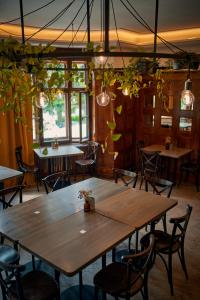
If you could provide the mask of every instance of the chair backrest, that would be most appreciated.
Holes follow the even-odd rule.
[[[137,173],[130,171],[122,169],[118,169],[117,168],[113,169],[113,176],[116,184],[117,182],[118,184],[118,179],[121,179],[125,186],[130,186],[128,185],[132,184],[132,187],[135,188],[137,181],[138,176]]]
[[[54,173],[49,175],[42,179],[42,181],[44,185],[46,193],[52,192],[70,185],[70,177],[67,171],[62,171],[60,172]]]
[[[141,170],[142,166],[141,151],[141,149],[145,147],[145,143],[144,140],[138,140],[136,143],[136,148],[138,159],[139,166],[138,169]]]
[[[183,243],[184,243],[185,236],[187,228],[191,214],[192,210],[192,206],[188,205],[187,204],[186,210],[186,214],[180,217],[174,218],[172,218],[168,221],[173,224],[172,234],[171,243],[171,249],[173,249],[174,242],[178,241],[180,244]]]
[[[131,285],[135,285],[134,284],[141,276],[145,276],[144,277],[148,275],[148,272],[152,266],[153,257],[154,253],[155,243],[155,239],[153,234],[150,234],[149,243],[148,247],[147,247],[142,251],[135,254],[129,255],[122,257],[122,261],[128,264],[128,281],[130,285],[129,288],[130,290]],[[137,274],[137,277],[136,275],[133,282],[131,279],[131,272],[132,270],[136,270]]]
[[[11,299],[24,300],[23,289],[21,283],[20,276],[20,272],[24,271],[25,267],[20,265],[16,265],[4,263],[5,262],[0,261],[0,281],[3,297],[3,299]]]
[[[22,157],[22,146],[19,146],[15,148],[15,154],[17,165],[19,169],[19,170],[23,172],[24,170],[24,163]]]
[[[15,186],[7,188],[0,190],[0,202],[4,203],[3,204],[3,209],[5,209],[12,206],[12,202],[13,202],[15,197],[18,195],[19,195],[19,203],[22,203],[23,201],[22,194],[22,190],[23,190],[25,186],[21,185],[16,185],[18,186]]]
[[[160,159],[159,152],[155,151],[147,151],[140,149],[142,165],[141,170],[142,176],[146,175],[153,176],[157,175],[158,171],[159,171],[160,163]]]
[[[174,186],[174,183],[168,180],[162,179],[163,178],[154,177],[146,175],[145,176],[145,183],[146,191],[148,191],[148,185],[151,184],[149,185],[153,188],[153,192],[159,195],[166,193],[167,197],[170,198],[173,186]]]
[[[87,144],[87,146],[85,152],[84,159],[90,159],[94,160],[95,163],[97,159],[97,157],[98,151],[100,146],[99,143],[93,141],[89,141]]]

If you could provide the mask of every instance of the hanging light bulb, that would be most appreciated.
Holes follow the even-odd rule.
[[[195,98],[191,90],[192,86],[192,82],[190,78],[189,78],[185,81],[185,85],[184,89],[181,94],[181,99],[183,102],[184,103],[189,106],[193,105]]]
[[[110,97],[108,93],[106,92],[106,88],[104,85],[101,89],[101,93],[100,94],[96,96],[97,103],[101,106],[106,106],[108,105],[110,101]]]
[[[47,96],[44,92],[41,92],[38,99],[37,99],[35,103],[38,108],[42,108],[42,109],[46,108],[49,104],[49,100]]]
[[[128,88],[126,86],[126,88],[122,90],[122,92],[124,96],[128,96],[129,94]]]

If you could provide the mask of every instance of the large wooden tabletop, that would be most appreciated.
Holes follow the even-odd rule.
[[[0,166],[0,182],[4,180],[9,179],[16,177],[21,176],[23,173],[17,170],[2,166]]]
[[[112,196],[96,204],[96,210],[100,213],[108,217],[119,221],[129,225],[136,229],[140,229],[151,222],[155,220],[177,204],[177,201],[156,195],[150,192],[140,191],[133,189],[129,189],[114,196]]]
[[[58,270],[70,276],[78,272],[99,257],[100,257],[130,235],[136,228],[140,228],[172,207],[176,205],[176,201],[165,199],[160,196],[156,196],[149,193],[133,190],[108,181],[95,178],[91,178],[47,195],[45,195],[8,209],[1,214],[0,223],[0,231],[6,236],[12,240],[18,240],[20,245],[26,250],[45,261]],[[83,209],[83,200],[78,198],[78,191],[82,189],[92,189],[96,202],[96,208],[95,212],[84,213]]]
[[[70,145],[65,145],[67,146],[60,146],[56,149],[54,149],[51,147],[47,147],[47,154],[43,154],[42,151],[44,149],[34,149],[35,154],[40,158],[38,159],[42,159],[53,158],[75,156],[79,155],[83,155],[84,152],[78,148],[74,146]]]
[[[192,152],[192,149],[182,148],[177,147],[173,146],[172,149],[166,150],[164,145],[160,145],[154,144],[156,145],[152,144],[154,145],[147,146],[143,148],[142,149],[142,150],[149,151],[157,151],[161,152],[158,154],[161,156],[172,158],[178,159]]]

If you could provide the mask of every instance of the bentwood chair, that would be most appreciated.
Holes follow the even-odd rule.
[[[169,285],[170,285],[171,295],[174,295],[173,283],[172,260],[173,254],[178,252],[179,258],[184,272],[187,280],[188,279],[188,275],[185,261],[184,246],[185,236],[192,209],[191,205],[187,205],[186,212],[183,216],[175,218],[171,218],[169,222],[173,225],[171,235],[163,231],[158,230],[154,230],[153,233],[155,237],[155,254],[159,256],[163,262],[167,272]],[[150,232],[141,238],[141,244],[144,249],[148,246],[149,242]],[[165,255],[168,256],[168,261],[167,263],[164,257]]]
[[[15,150],[16,161],[18,166],[19,171],[23,172],[23,177],[21,183],[23,183],[23,181],[25,174],[33,174],[35,178],[35,180],[37,187],[38,192],[39,190],[39,183],[40,179],[39,172],[39,168],[34,166],[29,165],[24,162],[22,158],[22,146],[17,146]]]
[[[145,181],[145,189],[148,193],[149,188],[149,184],[150,185],[154,193],[158,195],[166,195],[167,198],[170,198],[174,183],[168,180],[157,177],[153,177],[145,175],[147,176],[144,177]],[[163,227],[165,232],[167,232],[166,215],[166,214],[163,216],[162,217]],[[157,222],[160,220],[160,219],[159,219]]]
[[[114,168],[113,171],[113,175],[115,183],[118,183],[119,180],[121,180],[124,186],[128,186],[131,185],[133,189],[134,188],[135,188],[137,181],[138,176],[137,173],[130,171],[127,170]],[[136,249],[138,246],[138,231],[136,231]],[[130,236],[128,246],[129,252],[131,249],[131,238]]]
[[[113,170],[113,174],[115,182],[116,183],[118,183],[119,178],[122,181],[125,186],[130,186],[128,185],[132,184],[132,187],[135,188],[137,181],[138,176],[137,173],[130,171],[127,170],[114,168]]]
[[[14,197],[19,196],[19,203],[22,203],[23,201],[23,196],[22,192],[24,188],[24,186],[22,185],[16,185],[18,186],[14,186],[7,188],[1,189],[0,192],[0,203],[1,201],[3,205],[3,209],[5,209],[12,206],[13,201],[14,201],[17,199]]]
[[[52,192],[65,187],[71,185],[70,178],[68,171],[63,171],[55,173],[49,175],[42,179],[42,181],[44,185],[46,193]]]
[[[75,179],[76,177],[77,171],[79,170],[83,172],[83,174],[88,173],[88,172],[93,175],[96,171],[96,167],[99,149],[100,147],[99,143],[93,141],[89,141],[84,147],[83,149],[84,151],[84,157],[81,159],[75,161]]]
[[[42,271],[35,270],[29,272],[24,275],[20,273],[25,270],[25,266],[13,264],[6,263],[0,260],[0,281],[2,292],[3,298],[4,300],[8,299],[25,300],[56,300],[60,299],[60,293],[59,288],[55,280],[48,274]]]
[[[190,174],[194,176],[196,188],[197,192],[199,192],[199,182],[200,164],[200,150],[198,150],[197,157],[198,158],[194,161],[191,161],[183,163],[180,166],[180,176],[179,183],[180,185],[183,179],[184,174],[185,175],[185,179],[189,179],[188,178]]]
[[[140,252],[136,254],[128,255],[123,257],[122,262],[114,262],[108,265],[101,270],[94,276],[95,294],[95,299],[98,299],[99,289],[105,294],[109,294],[118,299],[118,297],[128,299],[135,295],[140,291],[144,300],[148,300],[148,275],[150,268],[152,265],[152,257],[154,246],[154,236],[150,235],[149,244],[145,250]]]
[[[158,176],[160,165],[160,157],[159,152],[155,151],[146,151],[142,149],[140,150],[141,160],[141,175],[140,190],[144,181],[144,177],[147,176],[154,176],[152,177]]]

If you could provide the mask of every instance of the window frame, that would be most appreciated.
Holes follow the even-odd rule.
[[[66,136],[58,138],[58,140],[61,144],[72,143],[80,143],[86,141],[90,139],[91,127],[90,120],[91,122],[91,108],[89,102],[90,97],[88,92],[86,88],[88,83],[87,60],[74,60],[72,59],[68,60],[64,60],[59,63],[64,64],[65,70],[71,69],[73,63],[78,64],[85,64],[85,79],[86,87],[79,87],[74,87],[71,81],[66,81],[64,87],[59,89],[64,92],[65,104],[65,109],[66,113],[65,117],[66,125]],[[43,115],[42,108],[34,107],[32,116],[34,120],[35,124],[35,137],[34,141],[39,141],[40,144],[51,144],[55,137],[44,139],[43,128]],[[72,129],[71,106],[71,96],[73,92],[78,93],[79,97],[79,125],[80,123],[79,130],[79,138],[72,138]],[[82,93],[86,95],[87,115],[87,119],[86,130],[87,136],[82,138],[82,103],[81,99]],[[67,134],[68,131],[68,136]]]

